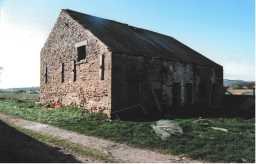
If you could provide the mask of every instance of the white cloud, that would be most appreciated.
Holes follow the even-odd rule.
[[[40,56],[40,51],[46,39],[47,32],[38,30],[34,27],[25,26],[13,23],[14,22],[8,22],[8,17],[4,13],[3,9],[1,10],[0,31],[0,64],[4,69],[1,76],[0,88],[18,87],[35,86],[39,86]]]

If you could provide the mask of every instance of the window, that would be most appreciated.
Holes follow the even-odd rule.
[[[64,63],[62,63],[61,74],[61,81],[63,84],[64,80]]]
[[[77,60],[80,61],[86,58],[86,47],[84,44],[83,46],[77,47],[77,51],[78,55],[77,53],[78,57]]]
[[[76,81],[77,77],[76,66],[76,61],[74,60],[73,73],[73,81]]]
[[[45,79],[45,83],[49,82],[48,81],[48,69],[46,65],[45,70],[45,75],[44,73]]]
[[[99,71],[100,76],[100,80],[104,80],[104,63],[105,65],[104,60],[104,55],[100,55],[100,73]]]

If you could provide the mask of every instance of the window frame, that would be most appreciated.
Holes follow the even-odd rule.
[[[87,41],[85,40],[80,42],[79,42],[75,44],[76,52],[77,56],[76,61],[79,62],[86,61],[87,55],[88,54],[87,47]],[[84,58],[81,58],[80,60],[79,55],[79,48],[82,48],[80,47],[84,47],[85,50],[84,51],[85,55],[84,53]]]
[[[77,61],[79,62],[85,60],[87,55],[87,49],[85,45],[78,47],[77,48]]]

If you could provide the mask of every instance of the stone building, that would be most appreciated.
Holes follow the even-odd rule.
[[[77,105],[87,109],[93,112],[101,112],[105,113],[110,117],[125,117],[125,115],[136,116],[140,113],[147,115],[154,115],[166,113],[170,110],[183,106],[195,104],[201,104],[209,106],[215,106],[219,104],[223,93],[223,67],[210,60],[172,37],[161,34],[114,21],[96,17],[74,11],[67,9],[63,9],[60,14],[44,46],[41,51],[40,98],[41,103],[58,102],[64,105]]]

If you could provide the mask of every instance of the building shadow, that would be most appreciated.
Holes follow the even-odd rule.
[[[206,104],[199,104],[187,105],[170,108],[164,108],[160,113],[157,109],[148,113],[143,112],[140,108],[133,108],[129,110],[120,112],[113,116],[114,119],[117,118],[121,120],[128,121],[135,121],[139,122],[150,121],[154,121],[162,119],[166,119],[187,118],[196,118],[200,117],[207,118],[235,118],[250,119],[255,117],[255,96],[241,95],[225,95],[220,106],[215,107],[209,106]]]
[[[0,122],[0,163],[5,162],[18,163],[22,162],[23,163],[47,163],[53,163],[62,162],[77,163],[81,161],[76,160],[72,155],[66,154],[65,154],[59,150],[61,149],[54,147],[50,146],[38,141],[31,137],[23,133],[18,131],[14,128],[8,125],[1,121]]]
[[[185,106],[181,108],[177,109],[173,109],[169,114],[169,118],[191,118],[195,117],[214,118],[221,118],[219,117],[226,118],[235,118],[250,119],[255,117],[255,96],[243,95],[225,95],[223,98],[221,105],[217,107],[210,107],[206,105],[201,106],[203,105],[196,104],[198,105]]]

